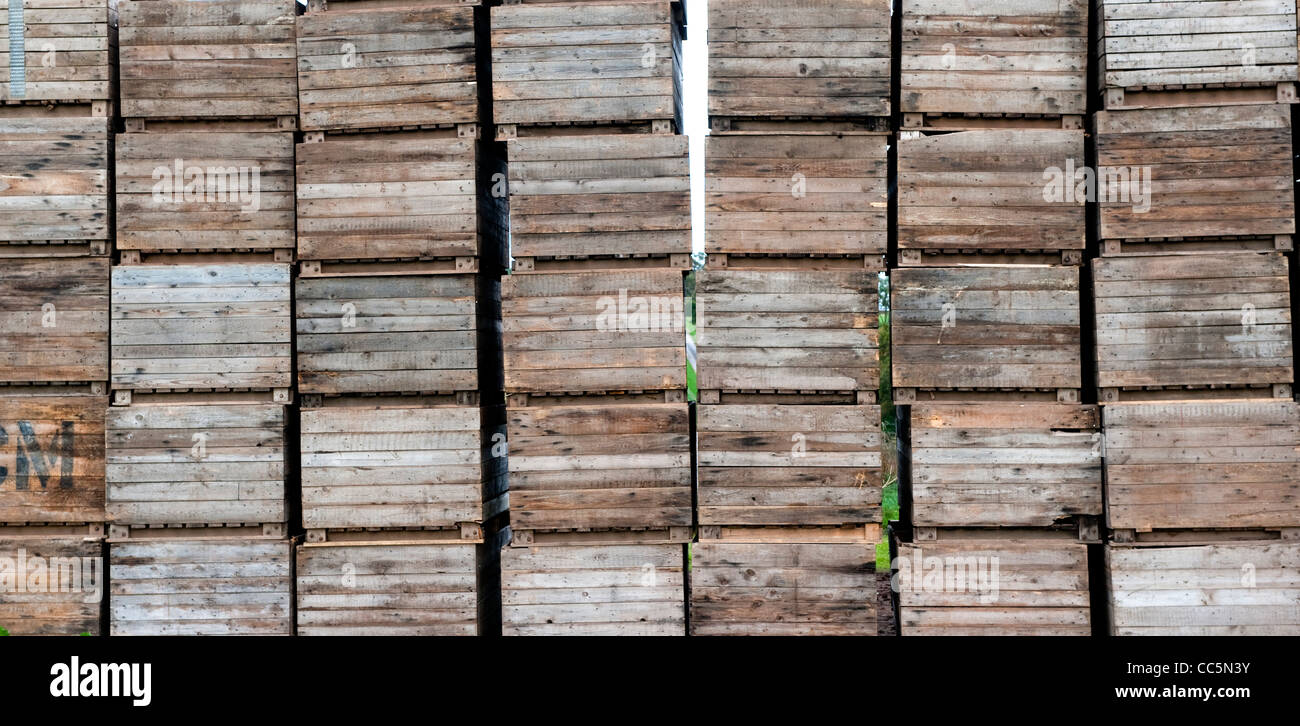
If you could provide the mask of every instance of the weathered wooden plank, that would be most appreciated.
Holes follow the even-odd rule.
[[[52,102],[112,101],[117,95],[114,73],[116,58],[109,51],[117,36],[117,3],[113,0],[61,0],[53,5],[30,1],[22,3],[6,3],[4,13],[0,13],[0,95],[1,102],[47,101]]]
[[[298,112],[298,84],[295,40],[296,2],[292,0],[219,0],[197,4],[178,0],[156,0],[146,3],[122,3],[120,17],[122,115],[129,118],[196,118],[296,116]]]
[[[108,379],[108,348],[109,326],[108,301],[109,262],[107,258],[30,258],[4,261],[0,268],[0,383],[69,383],[102,382]]]
[[[890,115],[890,4],[885,0],[817,0],[801,3],[797,9],[776,0],[718,0],[709,4],[709,114],[721,117],[770,117],[833,118]]]
[[[501,556],[502,619],[504,635],[685,635],[685,582],[683,545],[566,545],[503,549]]]
[[[0,213],[0,256],[9,256],[18,251],[13,245],[84,242],[90,254],[107,255],[109,235],[108,203],[110,148],[110,124],[108,118],[50,116],[0,118]]]
[[[900,635],[1091,635],[1091,623],[1086,545],[1073,543],[1023,542],[984,540],[899,544],[897,561]]]
[[[105,472],[104,413],[109,401],[105,396],[0,397],[0,523],[95,523],[104,521]]]
[[[901,111],[935,114],[1083,114],[1086,109],[1086,76],[1089,3],[1085,0],[1022,0],[1009,5],[972,2],[968,0],[904,0],[902,6]]]
[[[288,540],[226,538],[222,539],[175,539],[110,543],[109,550],[110,603],[109,610],[111,635],[290,635],[293,631],[292,545]]]
[[[84,537],[56,536],[52,537],[0,537],[0,562],[4,563],[6,587],[0,588],[0,625],[12,636],[35,635],[101,635],[101,605],[108,589],[103,540]]]

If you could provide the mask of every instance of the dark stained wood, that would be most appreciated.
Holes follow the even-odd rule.
[[[11,636],[40,635],[73,636],[102,634],[101,605],[107,594],[107,567],[102,539],[66,536],[42,537],[0,537],[0,558],[7,560],[6,587],[0,590],[0,625]],[[51,586],[49,591],[19,591],[14,582],[38,582],[43,580]],[[51,572],[58,572],[56,582],[50,582]],[[26,565],[17,570],[20,559]]]
[[[102,383],[108,379],[109,293],[109,260],[105,258],[29,258],[4,261],[0,266],[0,383]]]

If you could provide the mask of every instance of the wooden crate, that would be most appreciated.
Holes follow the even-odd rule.
[[[881,453],[880,410],[878,406],[806,405],[722,405],[697,406],[698,454],[698,520],[701,525],[744,526],[809,526],[878,523],[881,519]]]
[[[1290,105],[1260,105],[1097,112],[1096,116],[1097,166],[1111,171],[1103,176],[1120,179],[1119,190],[1107,189],[1107,197],[1098,196],[1103,255],[1217,251],[1237,249],[1291,249],[1295,225]],[[1140,174],[1142,182],[1136,195],[1133,185]],[[1122,173],[1131,180],[1126,189]],[[1240,238],[1257,238],[1253,244]]]
[[[987,540],[970,542],[934,542],[898,545],[897,571],[900,634],[904,636],[946,635],[1029,636],[1090,636],[1091,622],[1087,545],[1075,543],[1021,542],[1006,540]]]
[[[505,386],[508,392],[530,393],[593,393],[629,390],[686,390],[686,359],[682,273],[676,269],[512,275],[502,280],[502,307]]]
[[[292,541],[280,539],[234,538],[198,539],[167,539],[135,542],[109,541],[110,602],[110,635],[291,635],[293,631],[293,580]]]
[[[0,37],[8,40],[0,46],[0,103],[112,101],[116,99],[117,0],[4,0],[0,21]]]
[[[1102,445],[1097,405],[1042,403],[984,403],[976,405],[916,403],[910,411],[910,483],[911,523],[918,527],[1048,527],[1070,518],[1099,516],[1102,512]]]
[[[496,584],[485,581],[486,546],[470,544],[358,543],[354,544],[308,544],[297,547],[296,577],[297,634],[304,636],[461,636],[488,635],[484,626],[489,614],[480,612],[488,599],[484,590]]]
[[[890,0],[813,0],[795,5],[779,0],[715,0],[709,3],[708,39],[709,115],[728,119],[759,117],[834,118],[890,115],[891,33]]]
[[[505,493],[492,448],[502,443],[502,424],[492,412],[475,406],[421,406],[371,398],[343,406],[301,410],[302,522],[306,529],[399,528],[455,529],[466,523],[482,524],[501,502],[493,502]]]
[[[1011,5],[963,0],[902,0],[901,111],[926,114],[1084,115],[1086,107],[1089,0],[1024,0]]]
[[[105,478],[104,417],[108,402],[107,396],[42,396],[20,397],[0,396],[0,523],[19,524],[32,523],[63,524],[104,522]]]
[[[1079,264],[1086,239],[1085,198],[1075,198],[1073,171],[1084,168],[1084,130],[994,129],[901,138],[898,145],[899,195],[898,240],[901,264],[946,264],[950,261],[982,261],[969,253],[1039,253],[1051,261]],[[1049,172],[1055,170],[1057,182],[1050,181]]]
[[[408,127],[432,127],[476,122],[478,118],[474,8],[468,5],[441,7],[416,6],[392,7],[355,3],[325,12],[312,12],[297,19],[297,64],[301,125],[304,130],[330,130]]]
[[[1286,386],[1274,393],[1289,398],[1294,376],[1287,259],[1280,253],[1225,253],[1200,255],[1104,258],[1093,260],[1096,325],[1096,359],[1103,404],[1142,395],[1119,388],[1264,386],[1263,397],[1270,397],[1269,386]]]
[[[609,404],[507,408],[509,455],[511,527],[516,530],[663,529],[692,525],[690,412],[687,403]]]
[[[903,268],[891,274],[893,385],[898,394],[904,389],[1078,389],[1081,385],[1081,337],[1079,295],[1079,269],[1071,267],[1001,267],[951,268]],[[1062,395],[1061,399],[1077,402],[1077,396]]]
[[[294,142],[292,134],[254,132],[232,133],[201,131],[197,132],[119,134],[116,139],[116,173],[117,247],[121,250],[162,251],[292,250],[295,246]],[[166,0],[135,0],[162,3]]]
[[[681,119],[681,44],[685,31],[684,11],[679,3],[663,0],[655,2],[617,2],[525,3],[491,8],[491,45],[493,116],[497,125],[582,124]]]
[[[663,265],[664,261],[617,259],[676,256],[671,265],[685,269],[691,249],[690,181],[687,136],[664,134],[598,135],[522,137],[508,142],[510,241],[516,271],[537,271],[547,266],[564,269],[571,263],[553,258],[602,258],[604,265],[619,267],[648,263]]]
[[[887,134],[856,135],[762,135],[708,136],[705,142],[706,206],[706,249],[713,255],[842,255],[879,258],[887,249],[888,225]]]
[[[690,589],[690,635],[873,636],[878,634],[877,591],[874,544],[739,543],[703,540],[691,546]]]
[[[288,390],[292,384],[292,370],[290,265],[284,264],[217,263],[207,264],[117,266],[112,269],[112,387],[116,390],[189,390],[274,389],[279,403],[288,403]]]
[[[267,524],[285,523],[288,518],[286,490],[285,406],[272,404],[183,404],[175,405],[140,405],[110,408],[106,421],[107,459],[107,488],[106,507],[109,521],[118,527],[153,525],[215,525],[248,523]]]
[[[1164,548],[1108,546],[1105,551],[1112,635],[1216,636],[1225,635],[1282,636],[1300,634],[1300,543],[1263,542]]]
[[[698,383],[702,401],[708,403],[721,391],[771,390],[793,392],[875,392],[879,386],[878,275],[864,271],[745,270],[711,269],[696,272],[696,323]]]
[[[479,362],[491,353],[496,321],[485,320],[483,313],[495,309],[495,297],[499,294],[497,279],[464,274],[379,277],[299,278],[296,282],[298,384],[303,394],[330,394],[475,391],[480,389]]]
[[[296,0],[219,0],[196,3],[183,0],[137,0],[120,4],[120,61],[122,116],[130,118],[180,119],[202,118],[294,117],[298,112],[295,24],[297,7]]]
[[[109,204],[111,137],[108,117],[64,116],[44,112],[30,115],[0,117],[0,206],[6,213],[0,220],[0,257],[54,257],[108,254],[110,229]]]
[[[1104,91],[1107,109],[1154,104],[1186,105],[1191,98],[1175,93],[1134,93],[1130,92],[1233,87],[1231,91],[1245,90],[1241,86],[1270,86],[1297,81],[1296,5],[1290,0],[1199,0],[1195,2],[1138,2],[1134,0],[1095,0],[1098,34],[1096,38],[1098,86]],[[1231,93],[1207,96],[1218,102],[1233,98]],[[1296,101],[1292,87],[1290,102]]]
[[[362,261],[389,263],[381,268],[385,274],[411,274],[435,272],[474,272],[482,267],[493,271],[503,266],[503,240],[493,226],[503,201],[481,193],[476,177],[482,174],[477,165],[496,162],[474,138],[450,137],[442,132],[412,132],[408,133],[325,138],[320,134],[308,134],[318,142],[297,145],[297,197],[298,255],[305,275],[338,274],[366,274]]]
[[[1142,530],[1178,528],[1300,528],[1300,405],[1290,401],[1115,405],[1105,407],[1107,518],[1110,528]]]
[[[0,589],[0,626],[11,636],[37,635],[98,636],[102,633],[101,613],[107,585],[103,539],[67,536],[45,537],[4,537],[0,539],[0,569],[5,570],[5,586]]]
[[[501,552],[503,619],[503,635],[662,636],[686,635],[684,565],[683,544],[658,544],[654,545],[583,545],[577,546],[507,547]]]
[[[109,299],[109,262],[107,258],[6,259],[0,266],[0,383],[92,383],[97,385],[99,394],[108,377]]]

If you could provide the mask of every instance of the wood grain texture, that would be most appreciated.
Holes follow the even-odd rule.
[[[1097,72],[1101,89],[1215,85],[1264,84],[1297,80],[1296,6],[1293,0],[1198,0],[1194,2],[1136,2],[1132,0],[1100,0],[1095,4],[1098,15]]]
[[[478,114],[475,44],[474,8],[469,6],[437,7],[366,7],[358,7],[310,13],[297,18],[297,65],[301,127],[305,130],[384,128],[443,125],[476,122]]]
[[[520,138],[507,143],[511,255],[521,257],[690,254],[691,250],[690,186],[687,136],[663,134],[619,134]]]
[[[192,404],[188,405],[141,405],[111,408],[106,416],[107,459],[107,489],[106,506],[109,522],[120,525],[197,525],[251,523],[266,524],[287,522],[285,430],[285,406],[266,404]]]
[[[1294,376],[1287,258],[1280,254],[1225,253],[1212,255],[1189,255],[1098,259],[1093,261],[1096,325],[1098,385],[1102,387],[1292,383]]]
[[[118,4],[116,0],[3,0],[0,4],[0,102],[45,101],[81,101],[112,100],[116,98],[115,73],[117,44]],[[21,28],[10,25],[12,10],[21,4]]]
[[[911,407],[911,488],[913,525],[931,527],[1046,527],[1077,515],[1099,516],[1102,512],[1102,447],[1098,407],[1093,405],[1036,403],[1017,404],[987,403],[976,405],[919,403]]]
[[[568,405],[507,409],[508,422],[511,523],[516,530],[619,529],[655,529],[691,525],[691,442],[688,404],[647,404]]]
[[[483,318],[489,303],[480,301],[476,294],[496,295],[496,282],[473,275],[430,275],[426,276],[299,278],[296,282],[297,367],[300,392],[326,394],[471,391],[479,388],[478,360],[487,352],[479,343],[497,324]]]
[[[458,406],[421,408],[416,406],[376,405],[301,410],[302,520],[305,528],[392,527],[452,528],[463,522],[483,522],[485,501],[501,493],[491,478],[492,435],[502,431],[481,415],[478,407]]]
[[[503,335],[505,382],[507,392],[589,393],[616,390],[685,390],[686,372],[683,283],[681,270],[657,270],[509,275],[502,282]]]
[[[0,382],[11,383],[40,382],[50,383],[101,382],[107,380],[109,323],[108,308],[109,259],[105,258],[6,259],[0,266]]]
[[[95,523],[104,521],[105,475],[104,415],[109,402],[105,396],[0,397],[0,523]]]
[[[900,635],[1085,636],[1092,634],[1086,545],[988,540],[975,542],[936,542],[898,545]]]
[[[1270,236],[1295,233],[1290,106],[1276,104],[1103,112],[1096,113],[1097,166],[1127,172],[1131,180],[1141,171],[1148,200],[1134,200],[1132,181],[1126,190],[1121,182],[1119,197],[1100,197],[1100,234],[1103,239],[1141,238],[1148,239],[1226,236]]]
[[[810,391],[875,391],[879,386],[878,275],[869,272],[778,270],[755,271],[718,269],[696,272],[696,331],[699,389]]]
[[[296,558],[297,635],[310,636],[479,636],[478,604],[480,596],[478,545],[366,544],[352,545],[298,546]]]
[[[212,118],[296,116],[299,111],[295,36],[296,0],[220,0],[198,3],[181,0],[150,0],[122,3],[120,14],[120,59],[122,116],[129,118]]]
[[[874,545],[859,544],[748,544],[704,540],[691,545],[690,590],[691,635],[722,635],[825,636],[876,636],[878,628]]]
[[[976,0],[902,0],[901,111],[940,114],[986,113],[1037,114],[1083,114],[1086,109],[1086,67],[1088,55],[1088,0],[1016,0],[1010,3],[989,3]]]
[[[876,255],[885,253],[888,235],[888,199],[887,154],[889,139],[886,135],[840,136],[739,136],[708,136],[705,142],[706,249],[711,253],[748,254],[782,253],[799,255],[816,254]]]
[[[0,556],[8,566],[6,587],[0,590],[0,626],[12,636],[38,635],[71,636],[102,634],[101,603],[107,595],[107,575],[103,540],[83,537],[57,536],[53,537],[0,537]],[[48,582],[51,592],[20,591],[14,586],[15,576],[22,582]],[[57,572],[55,582],[50,582],[52,572]],[[19,570],[20,559],[25,565]]]
[[[304,260],[413,259],[480,255],[480,247],[476,164],[480,158],[474,139],[427,138],[417,132],[395,136],[352,138],[330,137],[321,142],[297,144],[297,193],[298,257]]]
[[[594,123],[681,118],[681,23],[674,18],[673,4],[665,0],[658,2],[619,3],[603,2],[516,4],[491,8],[491,42],[493,115],[496,124]]]
[[[804,526],[879,523],[881,495],[881,451],[880,410],[878,406],[788,405],[701,405],[697,407],[698,477],[698,515],[700,525],[773,525]]]
[[[228,263],[179,265],[129,265],[112,268],[112,386],[116,389],[176,389],[287,388],[292,385],[292,370],[290,265],[269,263],[249,264]]]
[[[206,132],[119,134],[116,138],[116,204],[117,248],[133,250],[251,250],[294,249],[295,243],[294,139],[291,133],[230,133]]]
[[[1106,547],[1106,564],[1111,615],[1111,632],[1115,635],[1189,635],[1193,636],[1248,635],[1269,636],[1300,635],[1300,544],[1275,542],[1174,547]]]
[[[114,542],[109,545],[110,600],[110,635],[291,635],[293,631],[293,607],[292,544],[286,540],[231,538],[210,539],[172,539],[132,542]]]
[[[1074,179],[1064,179],[1066,169],[1084,168],[1084,130],[981,130],[899,140],[899,203],[898,232],[900,249],[978,251],[1019,250],[1083,250],[1085,245],[1085,199],[1065,197],[1065,185],[1074,186]],[[1060,197],[1052,194],[1045,170],[1056,169],[1063,180]]]
[[[109,118],[51,116],[45,117],[17,117],[0,119],[0,230],[0,250],[10,245],[38,242],[100,241],[106,251],[110,232],[109,203],[111,139]]]
[[[795,5],[777,0],[715,0],[708,5],[709,111],[711,116],[734,117],[792,116],[806,118],[885,116],[890,115],[890,3],[886,0],[812,0]]]
[[[684,554],[682,545],[567,545],[504,549],[501,556],[502,579],[503,635],[670,636],[686,635],[685,612]]]
[[[1244,527],[1300,527],[1300,405],[1289,401],[1122,405],[1104,407],[1106,444],[1107,516],[1110,527],[1132,529]]]
[[[986,267],[978,268],[917,268],[892,271],[893,302],[892,326],[893,386],[901,388],[949,388],[972,387],[995,388],[1076,388],[1081,386],[1079,294],[1079,270],[1065,267]]]

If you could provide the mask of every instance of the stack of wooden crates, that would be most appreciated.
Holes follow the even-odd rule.
[[[876,553],[881,517],[881,417],[876,398],[879,386],[878,286],[888,240],[888,151],[890,144],[890,9],[888,1],[818,0],[797,5],[763,0],[712,0],[709,4],[709,136],[706,141],[706,268],[696,274],[699,407],[697,412],[699,541],[692,545],[690,584],[692,634],[877,635]]]
[[[1104,109],[1094,116],[1098,177],[1130,181],[1098,199],[1100,257],[1092,261],[1097,383],[1105,430],[1106,520],[1111,533],[1104,560],[1113,635],[1300,634],[1300,496],[1300,407],[1295,403],[1291,290],[1295,226],[1292,112],[1297,82],[1295,5],[1292,1],[1161,3],[1099,0],[1097,8],[1097,85]]]
[[[505,452],[499,321],[503,194],[491,194],[501,155],[480,124],[479,55],[484,52],[487,10],[476,2],[356,1],[312,3],[297,24],[297,71],[303,139],[296,156],[299,277],[295,289],[296,367],[302,403],[299,422],[302,520],[307,539],[297,550],[297,632],[301,635],[472,635],[498,632],[499,603],[494,599],[497,556],[505,530]]]
[[[292,441],[288,410],[292,399],[291,276],[295,231],[293,160],[297,110],[294,33],[296,3],[291,0],[193,2],[140,0],[119,3],[122,133],[115,138],[116,242],[118,260],[111,273],[111,405],[105,423],[111,634],[292,634],[291,467]]]
[[[0,587],[0,628],[12,635],[101,633],[104,592],[104,415],[108,406],[109,254],[111,235],[111,130],[114,113],[117,16],[110,0],[10,0],[0,22],[0,140],[0,561],[6,574]]]
[[[511,543],[501,554],[502,621],[506,635],[593,634],[685,635],[685,548],[692,529],[692,453],[684,323],[684,279],[691,251],[687,141],[681,130],[681,43],[686,29],[682,3],[665,0],[585,1],[508,3],[491,9],[492,104],[497,138],[506,144],[512,273],[502,281],[503,347],[509,442]]]
[[[938,0],[901,0],[901,128],[897,152],[897,268],[891,272],[892,386],[899,409],[901,541],[895,542],[900,634],[1087,635],[1092,631],[1088,545],[1099,542],[1098,516],[1102,514],[1101,445],[1097,405],[1082,402],[1080,274],[1086,239],[1085,200],[1074,196],[1074,171],[1084,166],[1089,0],[1025,0],[1012,4]]]

